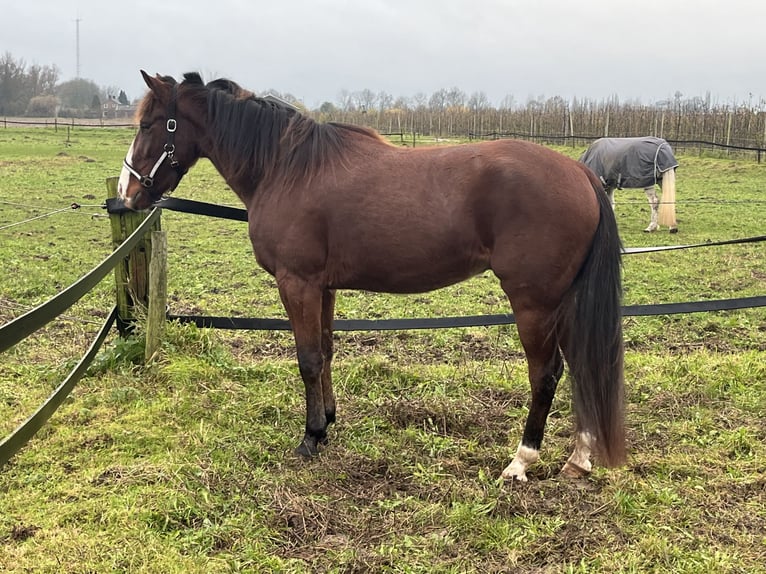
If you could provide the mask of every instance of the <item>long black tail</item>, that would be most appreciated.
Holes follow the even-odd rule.
[[[572,380],[574,408],[580,430],[589,432],[596,440],[595,447],[606,467],[623,464],[626,456],[624,422],[624,356],[621,303],[622,295],[621,257],[622,247],[614,214],[602,185],[590,169],[584,168],[590,178],[600,206],[600,218],[589,253],[565,301],[560,317],[568,339],[564,348]]]

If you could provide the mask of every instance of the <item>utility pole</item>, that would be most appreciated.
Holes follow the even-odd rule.
[[[76,78],[79,79],[81,74],[80,65],[80,23],[82,20],[79,16],[79,12],[75,21],[76,23]]]

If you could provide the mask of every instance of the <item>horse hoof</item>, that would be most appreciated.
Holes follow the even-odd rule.
[[[501,474],[502,478],[506,480],[510,480],[514,482],[527,482],[528,480],[525,469],[522,465],[512,463],[503,470]]]
[[[299,457],[306,459],[310,459],[319,455],[318,443],[316,438],[308,436],[307,435],[294,451]],[[326,436],[322,444],[326,444],[327,441]]]
[[[674,234],[678,233],[678,228],[676,227],[672,227],[669,229],[669,233]]]
[[[528,477],[527,479],[526,473],[518,474],[508,474],[504,471],[501,476],[505,480],[509,480],[514,482],[520,482],[524,483],[528,482]]]
[[[590,471],[582,467],[571,462],[567,462],[564,466],[560,472],[560,476],[571,479],[578,479],[583,478],[589,475]]]

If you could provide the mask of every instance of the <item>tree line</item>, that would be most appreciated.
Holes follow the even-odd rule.
[[[367,126],[384,133],[420,134],[440,138],[491,137],[496,135],[521,134],[536,137],[547,136],[586,140],[603,136],[620,137],[654,135],[670,140],[703,141],[734,146],[766,148],[766,100],[723,103],[715,101],[709,93],[702,97],[685,97],[679,92],[667,100],[645,105],[637,101],[621,101],[616,97],[599,100],[573,98],[569,101],[559,97],[529,99],[523,104],[508,96],[495,106],[482,91],[469,94],[456,87],[439,90],[431,94],[418,93],[410,97],[395,97],[384,92],[374,92],[367,89],[355,92],[341,91],[336,102],[325,102],[315,109],[307,109],[291,94],[270,90],[264,91],[294,104],[317,121],[335,121]],[[28,65],[7,53],[0,57],[0,116],[73,117],[100,116],[100,104],[112,96],[126,106],[129,102],[125,92],[114,87],[100,87],[90,80],[76,79],[59,83],[60,72],[56,66]]]
[[[111,97],[125,105],[130,103],[124,91],[114,87],[100,87],[92,80],[80,78],[60,82],[60,72],[56,65],[27,65],[23,59],[17,59],[7,52],[0,56],[0,116],[55,117],[99,117],[101,113],[101,104]]]
[[[519,105],[509,96],[498,106],[492,106],[482,92],[468,95],[455,88],[431,95],[407,99],[387,100],[383,95],[373,100],[361,93],[356,97],[351,96],[339,105],[326,103],[310,113],[321,121],[338,121],[368,126],[385,133],[416,133],[442,138],[475,137],[493,137],[511,134],[585,141],[600,137],[623,137],[653,135],[670,140],[701,141],[740,147],[766,148],[766,101],[734,103],[713,102],[712,96],[685,98],[679,92],[671,99],[650,104],[633,101],[621,102],[616,96],[602,100],[578,99],[566,100],[560,97],[530,99]]]

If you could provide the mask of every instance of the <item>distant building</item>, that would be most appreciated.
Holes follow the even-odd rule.
[[[120,103],[115,97],[110,95],[102,105],[102,119],[132,118],[136,110],[136,105],[125,105]]]
[[[267,101],[271,101],[280,105],[284,107],[290,108],[296,111],[302,111],[299,107],[294,104],[287,101],[273,94],[269,93],[260,97]]]

